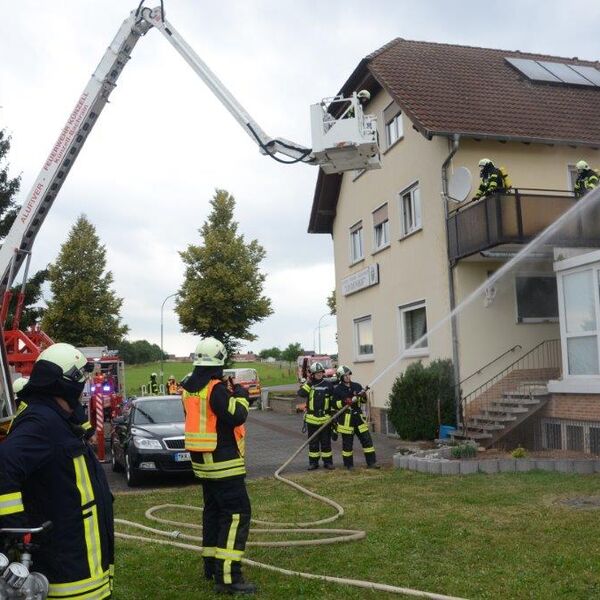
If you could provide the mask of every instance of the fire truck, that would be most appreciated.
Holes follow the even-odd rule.
[[[0,323],[4,330],[0,342],[1,365],[0,382],[0,427],[9,423],[16,411],[11,382],[17,376],[28,375],[40,351],[54,342],[36,327],[24,332],[18,328],[31,253],[34,241],[59,192],[107,102],[138,41],[152,30],[158,31],[173,47],[223,104],[264,155],[283,163],[304,163],[318,166],[327,174],[364,169],[376,169],[381,167],[377,135],[376,116],[365,114],[356,92],[348,97],[339,96],[323,99],[310,107],[312,148],[307,148],[283,138],[269,136],[257,123],[165,17],[163,4],[153,9],[143,6],[143,1],[123,22],[75,105],[39,173],[0,249],[0,296],[2,300]],[[5,324],[12,298],[11,290],[23,265],[24,272],[13,323]],[[99,364],[111,363],[103,358]]]

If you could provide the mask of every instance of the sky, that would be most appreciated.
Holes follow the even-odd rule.
[[[107,249],[107,265],[114,275],[114,291],[123,298],[122,319],[130,328],[129,338],[160,343],[161,304],[181,286],[184,268],[178,253],[191,243],[202,243],[198,231],[208,214],[215,188],[225,189],[236,197],[235,218],[247,239],[257,239],[268,253],[260,268],[266,274],[265,293],[272,301],[274,314],[252,328],[257,340],[243,344],[247,351],[299,342],[305,349],[318,348],[319,332],[322,352],[335,353],[335,318],[328,314],[326,299],[335,285],[331,236],[306,233],[318,168],[310,165],[282,165],[260,155],[256,146],[192,70],[157,31],[150,31],[137,45],[92,133],[89,137],[34,244],[32,270],[53,262],[78,214],[86,213]],[[167,19],[225,84],[265,131],[310,147],[309,105],[336,93],[363,57],[396,37],[410,39],[546,53],[558,56],[600,59],[600,4],[579,1],[531,0],[476,1],[408,0],[339,1],[293,0],[164,0]],[[100,58],[137,0],[0,0],[3,18],[0,22],[0,126],[11,133],[10,174],[23,176],[18,202],[24,199]],[[181,332],[171,298],[164,305],[164,349],[172,354],[189,355],[197,339]]]

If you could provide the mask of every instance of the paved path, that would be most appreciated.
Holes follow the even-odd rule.
[[[302,414],[287,415],[266,411],[251,411],[247,423],[246,459],[249,478],[268,477],[292,455],[307,438],[302,432]],[[391,464],[393,454],[398,443],[395,439],[379,434],[372,434],[378,459],[381,464]],[[193,477],[178,477],[161,480],[152,477],[141,488],[167,487],[193,483]],[[109,463],[104,467],[109,477],[109,482],[113,491],[128,490],[123,474],[113,474]],[[305,448],[285,472],[300,472],[306,470],[308,460]],[[355,453],[355,466],[360,468],[364,466],[364,458],[359,441],[355,439],[354,447]],[[334,465],[342,467],[341,448],[341,438],[333,443]]]

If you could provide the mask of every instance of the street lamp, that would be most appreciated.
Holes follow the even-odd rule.
[[[162,303],[161,308],[160,334],[160,348],[161,352],[160,363],[160,380],[162,386],[163,384],[163,362],[164,358],[163,345],[163,314],[164,306],[167,300],[178,295],[178,293],[173,293],[166,297]]]
[[[319,354],[321,354],[321,320],[326,317],[331,315],[330,314],[329,312],[323,315],[319,318],[318,327],[318,338]]]

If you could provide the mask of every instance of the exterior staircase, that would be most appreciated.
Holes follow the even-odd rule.
[[[534,415],[545,406],[549,398],[547,386],[548,381],[559,377],[561,364],[560,340],[547,340],[538,345],[473,391],[461,398],[461,407],[462,423],[457,424],[457,430],[450,435],[454,441],[472,440],[487,448],[498,444],[501,439]]]

